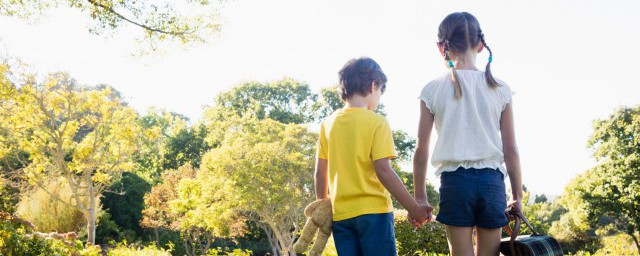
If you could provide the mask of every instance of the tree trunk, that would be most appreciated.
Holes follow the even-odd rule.
[[[95,201],[95,193],[94,189],[93,184],[92,182],[89,182],[89,200],[88,217],[89,215],[88,224],[88,238],[87,243],[95,244],[96,225],[95,206],[96,202]]]
[[[630,234],[633,239],[638,250],[639,255],[640,253],[640,244],[637,237],[635,236],[634,232],[631,232]]]
[[[278,256],[279,254],[278,255],[277,245],[275,240],[273,237],[273,232],[267,225],[263,224],[260,225],[260,226],[265,232],[269,241],[269,244],[272,250],[274,256]]]
[[[158,229],[160,228],[156,227],[154,229],[155,240],[156,242],[156,246],[159,246],[160,245],[159,238],[159,231]]]

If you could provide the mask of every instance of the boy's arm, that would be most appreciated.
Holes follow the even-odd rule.
[[[390,164],[389,158],[383,158],[374,161],[374,166],[377,177],[383,185],[401,204],[409,213],[409,217],[421,223],[425,222],[428,219],[427,214],[427,210],[424,206],[420,206],[412,197],[404,186],[400,179],[392,168]]]
[[[503,146],[503,150],[505,162],[510,180],[512,192],[512,200],[516,200],[515,203],[519,210],[522,210],[522,204],[521,200],[523,199],[521,170],[520,161],[517,145],[515,138],[515,132],[512,104],[508,103],[503,111],[500,123],[501,127],[501,134]]]
[[[434,116],[426,106],[425,102],[421,100],[420,103],[420,115],[416,148],[414,155],[413,164],[414,186],[414,198],[420,203],[428,203],[428,200],[426,192],[426,178],[428,158],[429,150],[430,138],[434,121]]]
[[[328,197],[328,175],[327,160],[325,159],[317,158],[315,173],[314,178],[316,197],[316,199],[323,199]]]

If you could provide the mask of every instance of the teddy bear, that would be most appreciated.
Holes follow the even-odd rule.
[[[298,240],[294,246],[294,250],[298,253],[304,253],[308,248],[314,236],[318,233],[314,245],[307,255],[312,256],[318,256],[322,254],[328,239],[331,234],[332,218],[332,206],[329,198],[317,200],[309,204],[305,209],[304,213],[307,218],[305,225],[303,228],[302,233]]]

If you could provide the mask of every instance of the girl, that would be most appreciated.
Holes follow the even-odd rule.
[[[439,27],[437,46],[447,66],[450,70],[448,74],[430,82],[422,89],[420,97],[420,117],[416,150],[414,157],[414,188],[425,188],[429,141],[434,121],[438,136],[431,162],[436,169],[435,174],[441,179],[440,194],[440,210],[436,220],[446,225],[449,247],[452,255],[474,255],[472,236],[473,228],[476,228],[476,255],[498,255],[501,236],[501,228],[510,222],[504,213],[507,206],[504,178],[508,174],[511,183],[512,199],[508,206],[521,210],[522,186],[519,158],[515,137],[511,99],[512,92],[506,84],[494,78],[490,68],[493,55],[486,42],[478,21],[474,16],[466,12],[457,12],[449,15],[442,21]],[[489,58],[484,72],[477,69],[475,63],[477,54],[486,48],[489,52]],[[414,197],[422,204],[428,204],[425,190],[416,189]]]

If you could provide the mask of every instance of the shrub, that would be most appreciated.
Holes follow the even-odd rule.
[[[33,226],[24,222],[16,221],[16,217],[3,213],[0,216],[0,255],[12,256],[35,255],[41,255],[64,256],[68,255],[89,256],[100,256],[100,247],[96,246],[88,246],[86,249],[79,240],[75,239],[66,242],[56,239],[46,239],[33,234]]]
[[[109,256],[170,256],[171,249],[167,250],[160,248],[156,247],[154,243],[145,247],[139,247],[135,245],[128,245],[125,243],[119,243],[116,247],[108,251],[107,254]]]
[[[445,226],[440,223],[434,222],[425,224],[424,226],[415,231],[411,223],[407,222],[407,212],[403,210],[398,210],[394,212],[394,224],[396,236],[396,243],[399,256],[400,255],[422,255],[445,254],[449,254],[448,244],[446,235]]]

